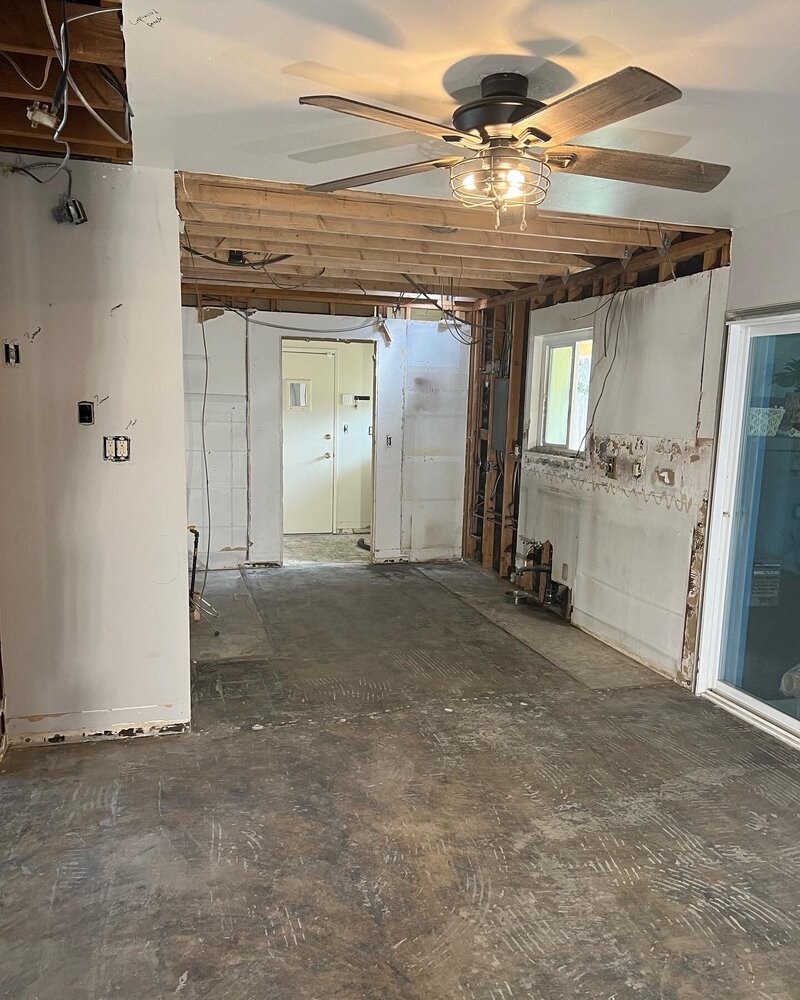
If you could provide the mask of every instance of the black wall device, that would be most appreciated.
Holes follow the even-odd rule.
[[[78,422],[82,425],[94,425],[94,403],[90,401],[80,401],[78,404]]]

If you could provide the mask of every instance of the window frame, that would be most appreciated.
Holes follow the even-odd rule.
[[[584,455],[586,450],[586,436],[585,431],[581,449],[575,450],[569,447],[544,443],[548,397],[548,388],[552,350],[556,348],[569,346],[573,348],[570,376],[570,390],[567,414],[567,440],[571,423],[574,401],[575,347],[579,342],[590,341],[594,347],[594,327],[534,335],[533,351],[532,388],[533,393],[529,410],[530,416],[528,443],[528,451],[543,454],[572,458]],[[592,366],[594,363],[594,351],[592,351]]]

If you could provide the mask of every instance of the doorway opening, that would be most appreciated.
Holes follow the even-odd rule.
[[[283,565],[314,563],[370,563],[372,559],[375,380],[375,344],[370,342],[282,339],[283,520]]]

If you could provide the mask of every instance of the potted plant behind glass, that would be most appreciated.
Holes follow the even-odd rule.
[[[773,382],[780,386],[793,389],[794,392],[787,394],[782,401],[785,410],[781,424],[781,430],[788,431],[793,430],[800,433],[800,357],[786,363],[782,370],[773,377]]]

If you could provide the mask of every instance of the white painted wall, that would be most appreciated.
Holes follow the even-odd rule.
[[[800,229],[800,210],[794,210],[733,231],[731,277],[728,307],[732,310],[777,306],[785,303],[796,304],[800,299],[800,281],[797,264]]]
[[[209,499],[212,525],[209,565],[213,569],[234,568],[247,560],[247,512],[248,496],[247,449],[246,327],[242,318],[233,313],[226,313],[205,324],[208,361],[208,390],[205,409],[205,433],[209,482],[209,497],[206,492],[202,444],[202,416],[206,366],[202,332],[195,309],[183,309],[184,393],[186,448],[186,499],[188,523],[197,524],[200,531],[199,566],[204,566],[208,552],[208,536],[207,532]]]
[[[556,458],[527,450],[524,456],[521,493],[520,537],[551,542],[554,548],[554,579],[573,588],[573,623],[648,664],[674,676],[680,669],[693,531],[709,486],[728,279],[728,268],[629,291],[619,331],[619,348],[595,417],[595,438],[606,439],[617,456],[617,479],[608,478],[597,462]],[[604,308],[590,316],[603,300],[591,299],[532,312],[530,336],[594,327],[593,371],[589,405],[590,416],[609,365],[620,299],[609,323],[609,358],[603,359]],[[644,475],[638,480],[631,477],[632,461],[641,461]],[[532,380],[529,371],[527,408],[530,414]],[[518,545],[519,561],[525,546]]]
[[[352,343],[330,342],[315,345],[309,340],[284,340],[284,348],[317,352],[332,352],[336,355],[335,416],[336,429],[335,474],[335,528],[339,531],[360,531],[370,528],[372,519],[372,450],[373,438],[371,434],[373,403],[373,345],[369,343]],[[342,395],[353,396],[368,396],[371,400],[346,405],[342,403]]]
[[[53,733],[76,737],[82,734],[185,723],[190,717],[189,670],[178,234],[171,172],[77,162],[74,166],[74,195],[83,201],[90,221],[81,227],[57,226],[50,214],[63,184],[39,186],[21,175],[0,178],[0,309],[4,337],[22,343],[22,365],[17,369],[0,367],[0,506],[0,606],[9,731],[13,741],[38,741]],[[132,459],[128,465],[102,461],[102,435],[123,433],[132,437]],[[98,397],[95,426],[77,425],[77,401]]]
[[[375,561],[460,559],[468,376],[468,350],[435,322],[388,320],[391,342],[388,346],[372,321],[361,318],[260,312],[252,317],[248,328],[250,451],[250,561],[279,563],[282,558],[281,437],[281,343],[295,332],[312,341],[336,338],[375,345],[376,398],[373,542]],[[197,323],[195,310],[184,310],[185,330]],[[208,332],[219,320],[213,320],[205,325]]]

